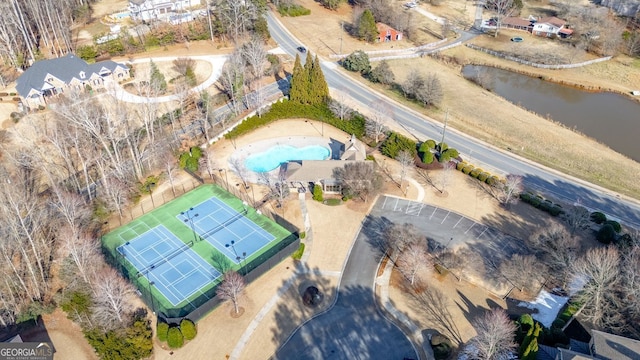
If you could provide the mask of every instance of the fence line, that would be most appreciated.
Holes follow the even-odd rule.
[[[417,52],[427,49],[433,48],[447,41],[448,41],[448,37],[443,39],[432,43],[430,43],[416,47],[401,49],[375,50],[377,51],[363,51],[368,55],[373,55],[389,53]],[[331,54],[329,58],[340,59],[348,56],[350,54]]]
[[[370,62],[386,60],[404,59],[421,57],[423,56],[442,51],[458,46],[462,44],[462,42],[458,41],[451,44],[438,48],[433,49],[412,54],[402,55],[394,55],[382,57],[370,58]]]
[[[484,48],[471,44],[466,44],[466,46],[472,49],[484,52],[497,57],[516,62],[526,65],[538,68],[551,69],[562,69],[575,68],[606,61],[610,60],[613,56],[609,56],[577,63],[569,64],[559,64],[555,65],[545,64],[536,63],[528,61],[512,56],[504,54],[500,52],[495,51]]]
[[[143,196],[137,204],[133,204],[122,211],[122,216],[119,216],[117,210],[111,217],[106,225],[106,233],[145,214],[184,194],[189,191],[202,184],[190,176],[187,181],[183,181],[179,184],[175,184],[166,189],[161,192],[155,192],[151,191],[148,196]]]

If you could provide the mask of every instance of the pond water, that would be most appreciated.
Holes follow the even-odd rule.
[[[276,145],[266,151],[251,155],[246,158],[245,165],[248,169],[258,173],[267,172],[275,169],[282,164],[289,161],[300,160],[326,160],[330,155],[330,150],[326,147],[315,145],[298,148],[288,145]]]
[[[477,76],[478,72],[485,72],[489,80],[488,88],[509,101],[519,105],[538,114],[543,117],[548,117],[568,127],[573,128],[625,155],[640,162],[640,142],[638,138],[640,127],[640,104],[621,95],[610,93],[591,93],[505,70],[490,67],[468,65],[463,68],[463,74],[467,79]]]

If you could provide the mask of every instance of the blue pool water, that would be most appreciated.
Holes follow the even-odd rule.
[[[329,149],[322,146],[315,145],[299,148],[287,145],[277,145],[264,152],[259,153],[248,156],[245,161],[245,165],[248,169],[258,173],[267,172],[275,169],[282,164],[294,160],[323,160],[328,158],[330,154]]]

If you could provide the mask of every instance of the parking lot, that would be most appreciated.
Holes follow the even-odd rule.
[[[457,213],[430,205],[395,197],[387,196],[379,199],[370,216],[395,223],[408,223],[413,225],[428,239],[430,252],[434,252],[443,248],[457,249],[463,247],[467,247],[478,261],[469,261],[469,266],[465,273],[465,277],[477,284],[498,295],[505,295],[511,287],[500,274],[496,271],[502,261],[509,258],[513,254],[525,252],[524,244],[521,240],[505,234],[494,228],[484,225]]]

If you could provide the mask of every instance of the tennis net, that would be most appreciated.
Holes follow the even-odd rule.
[[[137,274],[137,278],[147,273],[151,270],[163,264],[172,259],[178,255],[184,252],[185,250],[193,245],[193,241],[189,241],[170,253],[170,254],[162,258],[157,262],[148,266],[141,270]]]
[[[236,214],[211,230],[207,231],[206,233],[202,234],[202,238],[204,239],[219,231],[240,218],[247,214],[247,209],[244,209],[243,211]]]

